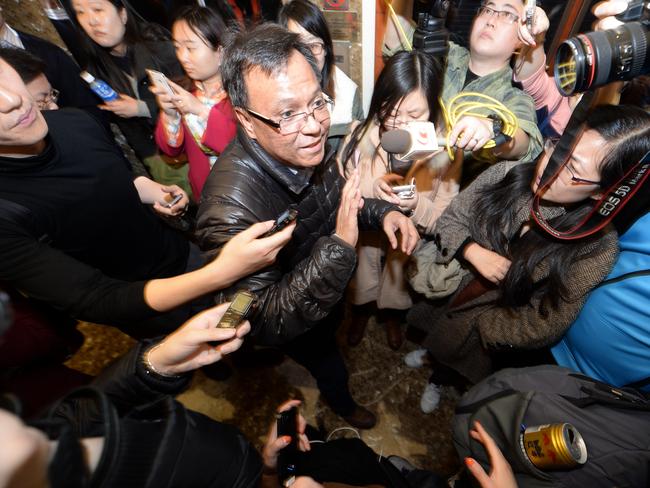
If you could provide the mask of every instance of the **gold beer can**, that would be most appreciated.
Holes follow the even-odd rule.
[[[579,464],[584,464],[587,459],[587,450],[584,440],[576,428],[568,423],[555,423],[526,428],[520,439],[521,446],[528,458],[538,469],[545,470],[564,469],[573,467]]]

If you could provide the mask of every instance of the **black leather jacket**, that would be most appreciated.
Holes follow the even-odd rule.
[[[221,156],[209,176],[204,187],[197,218],[197,238],[202,249],[215,254],[231,237],[255,223],[274,219],[291,205],[295,205],[299,213],[297,227],[291,240],[280,253],[275,264],[241,280],[230,289],[217,295],[217,301],[222,302],[234,291],[245,288],[255,292],[260,300],[260,305],[251,320],[252,332],[262,344],[280,344],[305,332],[327,316],[341,299],[356,264],[356,250],[334,235],[340,194],[345,182],[339,172],[332,153],[317,168],[291,168],[276,161],[253,140],[249,138],[240,130],[237,137]],[[367,199],[359,216],[361,230],[380,229],[384,215],[398,208],[382,200]]]

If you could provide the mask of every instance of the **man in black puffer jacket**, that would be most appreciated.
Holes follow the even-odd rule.
[[[253,334],[261,344],[281,345],[284,351],[309,370],[316,379],[321,393],[335,412],[357,427],[368,428],[375,424],[375,415],[354,403],[348,389],[348,375],[334,339],[334,332],[340,322],[341,300],[356,263],[355,248],[359,226],[364,229],[384,229],[393,246],[397,246],[396,231],[402,231],[402,251],[410,253],[418,240],[417,232],[409,220],[394,205],[378,200],[362,200],[359,191],[359,178],[356,172],[346,183],[340,175],[334,158],[324,153],[329,124],[329,98],[321,91],[315,61],[308,46],[299,42],[298,36],[270,23],[238,34],[227,47],[222,65],[222,78],[236,112],[240,126],[237,138],[221,156],[205,184],[198,215],[197,235],[202,249],[216,252],[239,230],[253,223],[276,217],[290,207],[298,209],[298,222],[291,241],[280,254],[276,264],[239,281],[230,291],[247,288],[258,294],[260,305],[251,319]],[[217,299],[222,302],[228,295],[228,290]]]

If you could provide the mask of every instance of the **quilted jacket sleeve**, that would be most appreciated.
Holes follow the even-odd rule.
[[[216,298],[219,302],[226,301],[231,294],[240,289],[249,289],[257,294],[260,304],[251,320],[252,334],[265,344],[280,344],[303,333],[329,314],[334,306],[340,301],[356,264],[356,250],[334,236],[325,236],[320,238],[312,248],[310,254],[288,271],[283,270],[278,263],[274,264],[239,281],[233,287],[218,294]],[[259,221],[253,213],[244,208],[226,204],[222,200],[218,213],[208,217],[204,214],[199,214],[198,228],[202,230],[201,246],[219,249],[236,233]]]
[[[305,253],[305,257],[286,269],[279,262],[246,277],[215,297],[218,302],[226,301],[231,294],[240,289],[248,289],[256,293],[259,299],[259,306],[251,319],[252,333],[264,344],[280,344],[305,332],[329,314],[335,305],[341,300],[356,263],[356,250],[327,232]],[[217,171],[210,175],[203,190],[202,200],[197,219],[197,237],[201,248],[215,254],[236,234],[257,222],[268,220],[274,213],[269,214],[268,189],[262,175],[238,174],[239,169],[236,165],[228,166],[226,157]],[[376,206],[371,205],[367,211],[367,221],[375,223],[381,219]],[[319,193],[321,200],[336,205],[336,199]],[[331,222],[325,222],[323,229],[330,230]],[[297,229],[293,239],[300,239],[306,236],[296,237]],[[335,187],[330,185],[330,190],[334,191]],[[322,212],[328,213],[329,208]]]

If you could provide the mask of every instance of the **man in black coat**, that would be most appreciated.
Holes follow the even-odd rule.
[[[353,425],[362,428],[371,428],[376,420],[373,414],[355,403],[348,390],[348,375],[334,339],[334,332],[340,321],[341,300],[356,263],[355,247],[359,228],[374,229],[383,228],[394,247],[398,245],[395,233],[399,230],[402,235],[401,249],[410,254],[418,239],[417,232],[408,218],[387,202],[361,199],[357,171],[347,182],[342,178],[332,154],[326,154],[326,139],[330,123],[330,100],[321,90],[315,61],[308,46],[302,44],[297,36],[276,25],[261,25],[236,37],[226,50],[222,67],[222,79],[237,115],[240,127],[237,138],[220,157],[205,185],[198,214],[197,236],[203,249],[216,252],[237,232],[253,223],[277,217],[288,208],[298,209],[298,223],[292,239],[280,254],[276,264],[239,281],[230,291],[247,288],[258,295],[260,305],[251,319],[253,334],[259,342],[280,346],[295,360],[306,367],[317,380],[320,391],[333,410]],[[218,298],[226,300],[227,292]]]

